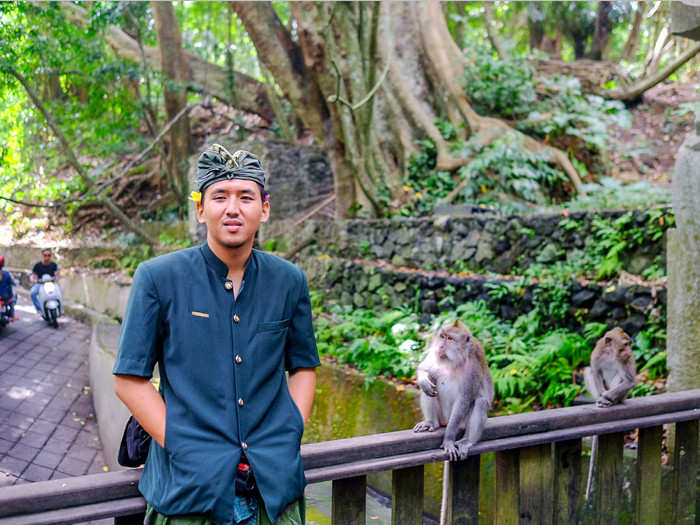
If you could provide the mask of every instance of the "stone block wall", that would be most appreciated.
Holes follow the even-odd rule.
[[[386,309],[406,307],[426,315],[447,311],[464,302],[484,300],[496,315],[507,320],[512,320],[533,309],[535,302],[548,303],[557,299],[547,297],[553,291],[545,284],[525,285],[519,280],[491,279],[482,276],[464,277],[406,271],[397,271],[385,267],[322,257],[306,257],[299,263],[305,271],[311,288],[323,294],[325,305],[339,304],[360,308]],[[620,326],[633,336],[654,322],[666,317],[666,290],[638,285],[583,283],[572,281],[564,284],[567,297],[559,298],[565,309],[561,319],[549,318],[552,327],[566,327],[576,331],[589,322],[601,322],[613,326]]]
[[[512,216],[481,214],[459,217],[440,216],[432,218],[402,218],[385,220],[309,221],[294,229],[278,240],[281,250],[294,246],[309,238],[315,242],[302,252],[306,254],[320,253],[335,257],[383,260],[395,266],[433,270],[447,270],[453,273],[461,271],[490,271],[509,275],[516,269],[524,269],[534,262],[549,263],[565,259],[575,250],[588,251],[595,241],[593,223],[596,217],[617,219],[627,211],[607,211],[597,213],[577,212],[566,216],[559,214]],[[664,237],[654,240],[649,236],[640,247],[624,255],[624,267],[629,273],[638,274],[658,259],[665,266],[665,242]],[[633,225],[644,231],[648,230],[649,213],[634,210]]]

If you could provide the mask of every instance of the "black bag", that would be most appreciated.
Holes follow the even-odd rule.
[[[123,466],[128,467],[137,467],[143,465],[147,458],[152,438],[143,428],[133,416],[130,416],[125,428],[118,453],[118,463]]]

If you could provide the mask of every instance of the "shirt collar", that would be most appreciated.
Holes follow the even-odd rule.
[[[205,241],[200,247],[203,256],[208,265],[212,268],[216,275],[224,279],[228,276],[228,267],[222,260],[217,257]],[[253,248],[246,264],[244,274],[244,280],[248,280],[251,276],[250,274],[257,269],[256,254],[256,250]]]

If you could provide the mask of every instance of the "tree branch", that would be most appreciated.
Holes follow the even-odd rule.
[[[673,62],[649,77],[639,81],[627,89],[623,90],[615,90],[603,93],[604,97],[629,101],[638,98],[646,91],[664,80],[700,52],[700,42],[696,42],[684,52]]]
[[[248,113],[257,114],[269,122],[274,121],[274,112],[267,97],[266,91],[262,83],[249,76],[239,72],[233,72],[238,96],[232,101],[229,82],[229,72],[223,67],[210,63],[194,53],[184,51],[192,74],[194,85],[190,88],[209,94],[230,105]],[[104,28],[104,38],[118,57],[139,63],[142,59],[141,51],[137,42],[119,27],[111,25]],[[82,7],[70,2],[60,2],[60,6],[65,13],[69,20],[83,27],[88,25],[89,14]],[[159,51],[155,48],[145,45],[144,50],[148,63],[153,70],[162,71]],[[34,2],[38,7],[43,8],[42,2]]]
[[[55,119],[43,104],[36,93],[28,83],[25,77],[14,68],[10,68],[9,73],[13,75],[22,85],[35,106],[42,114],[50,128],[59,140],[61,147],[69,162],[89,189],[95,188],[95,183],[79,162],[74,152]],[[112,215],[128,229],[140,237],[150,245],[155,247],[160,245],[158,241],[137,224],[126,216],[122,210],[117,207],[115,203],[105,196],[99,196],[98,201],[103,204]]]

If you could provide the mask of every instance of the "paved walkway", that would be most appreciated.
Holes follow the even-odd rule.
[[[26,305],[28,301],[20,296],[17,312],[20,320],[7,326],[0,334],[0,486],[76,476],[91,473],[102,472],[105,464],[90,392],[88,372],[88,351],[90,340],[90,327],[67,317],[59,318],[59,329],[53,329]]]

